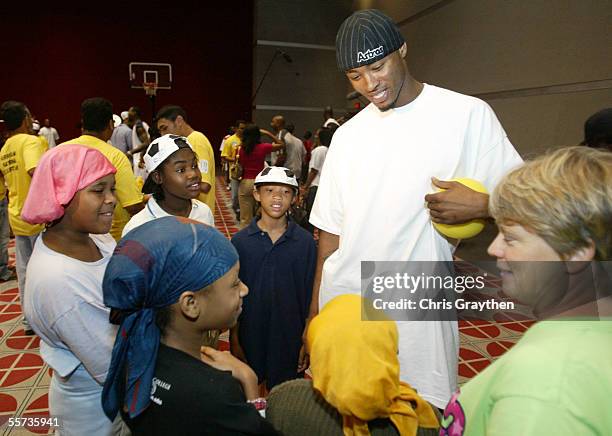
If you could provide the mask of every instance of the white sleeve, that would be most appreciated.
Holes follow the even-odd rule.
[[[340,185],[343,178],[344,169],[346,166],[342,156],[342,132],[338,131],[334,136],[326,157],[321,173],[320,180],[312,211],[310,217],[310,223],[322,230],[336,235],[340,235],[343,222],[343,203],[344,201],[342,189]]]
[[[324,159],[324,153],[322,153],[322,148],[320,148],[324,146],[320,146],[316,148],[312,152],[311,156],[311,160],[309,164],[309,170],[313,169],[315,170],[319,173],[321,172],[322,166]]]
[[[204,223],[214,227],[215,223],[214,222],[214,217],[212,212],[209,206],[205,204],[202,205],[206,207],[204,208],[203,206],[203,215],[201,221]]]
[[[67,312],[55,322],[54,329],[57,334],[70,350],[83,364],[87,371],[99,384],[103,384],[107,374],[117,330],[117,326],[110,324],[109,319],[110,310],[100,303],[99,305],[89,302],[81,301],[71,310]]]
[[[467,149],[475,152],[470,164],[471,168],[466,168],[466,174],[470,174],[473,179],[481,181],[491,194],[500,179],[511,170],[521,165],[523,160],[509,140],[507,135],[491,107],[486,103],[479,100],[472,110],[469,122],[469,127],[465,138]]]
[[[138,226],[138,224],[135,219],[136,215],[132,216],[128,222],[127,222],[122,231],[121,238],[122,238],[130,231],[134,228]]]
[[[56,129],[53,129],[54,138],[56,141],[59,140],[59,135]]]
[[[121,237],[123,237],[130,231],[140,226],[141,225],[154,219],[154,217],[149,213],[147,205],[144,206],[146,207],[131,217],[124,227],[122,231]]]

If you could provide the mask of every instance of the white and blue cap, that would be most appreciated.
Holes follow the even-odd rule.
[[[186,137],[177,135],[167,134],[160,137],[151,142],[146,151],[143,158],[147,172],[151,173],[172,154],[182,148],[192,148]]]
[[[256,186],[260,184],[274,183],[287,185],[292,187],[298,190],[299,186],[297,180],[293,171],[287,168],[283,167],[270,166],[265,168],[256,176],[254,184]]]
[[[397,50],[403,45],[405,41],[399,30],[391,18],[380,11],[375,9],[368,9],[355,12],[344,21],[338,31],[336,38],[336,55],[338,67],[341,71],[345,71],[376,62]]]
[[[160,137],[151,142],[143,156],[146,170],[148,172],[149,176],[146,181],[142,189],[142,193],[151,193],[154,186],[154,183],[150,175],[154,171],[170,156],[177,151],[183,148],[193,149],[187,138],[179,135],[166,134],[166,135]]]

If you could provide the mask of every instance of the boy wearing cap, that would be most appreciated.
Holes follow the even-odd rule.
[[[417,81],[409,72],[406,60],[407,47],[399,30],[390,18],[377,10],[364,10],[353,13],[341,26],[336,37],[337,63],[355,89],[372,103],[337,130],[326,158],[310,220],[320,231],[315,282],[310,317],[336,295],[358,292],[361,288],[360,262],[365,260],[422,261],[450,261],[452,257],[449,243],[434,230],[431,221],[452,224],[488,216],[488,197],[454,182],[444,182],[435,178],[469,177],[481,181],[490,192],[502,175],[521,161],[491,108],[483,101]],[[401,322],[400,326],[399,355],[402,379],[414,386],[425,399],[442,409],[457,385],[458,331],[456,322]],[[441,193],[426,195],[432,188],[432,179],[435,186],[446,189]]]
[[[201,176],[198,164],[198,157],[185,137],[174,135],[165,135],[151,142],[143,157],[146,169],[149,175],[142,189],[145,194],[152,194],[144,209],[132,217],[123,230],[122,237],[135,228],[145,223],[164,216],[180,216],[189,218],[209,225],[214,227],[214,218],[209,206],[196,199],[200,193],[200,182]]]
[[[300,352],[302,333],[304,329],[310,303],[315,264],[315,244],[312,236],[288,217],[288,210],[295,200],[298,187],[298,183],[292,171],[282,167],[268,167],[259,173],[254,182],[254,197],[261,205],[261,217],[253,219],[248,227],[244,228],[231,239],[238,252],[240,260],[240,279],[249,287],[250,293],[243,301],[243,311],[237,326],[232,329],[230,339],[232,353],[247,362],[257,374],[260,383],[265,382],[268,389],[287,380],[298,378],[306,368],[304,357]]]
[[[178,106],[172,105],[168,105],[161,108],[158,112],[156,117],[158,130],[161,135],[170,134],[185,136],[193,148],[199,159],[199,166],[201,173],[201,182],[199,200],[207,204],[214,213],[215,207],[215,166],[214,153],[211,145],[206,136],[202,133],[193,129],[187,121],[187,115],[185,110]]]

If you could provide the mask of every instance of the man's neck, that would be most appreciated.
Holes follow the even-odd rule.
[[[410,74],[406,74],[404,81],[402,85],[402,89],[393,107],[399,107],[404,106],[410,103],[416,99],[420,94],[424,88],[424,84],[420,82],[413,78]]]
[[[183,136],[187,137],[188,136],[195,131],[194,130],[190,125],[185,125],[184,129],[183,130]]]
[[[103,141],[107,141],[104,138],[104,136],[101,132],[97,132],[88,130],[83,130],[82,133],[84,135],[92,136],[97,138]]]
[[[10,132],[9,137],[11,137],[18,134],[29,134],[27,127],[22,126]]]

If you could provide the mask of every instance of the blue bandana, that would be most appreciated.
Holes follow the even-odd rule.
[[[155,323],[155,310],[175,304],[183,292],[200,290],[222,277],[238,260],[238,255],[230,242],[215,228],[187,219],[173,216],[160,218],[142,225],[131,231],[119,242],[106,270],[103,282],[104,304],[125,314],[121,322],[113,349],[111,362],[102,395],[103,410],[112,421],[123,406],[131,418],[138,416],[149,404],[161,332]]]

